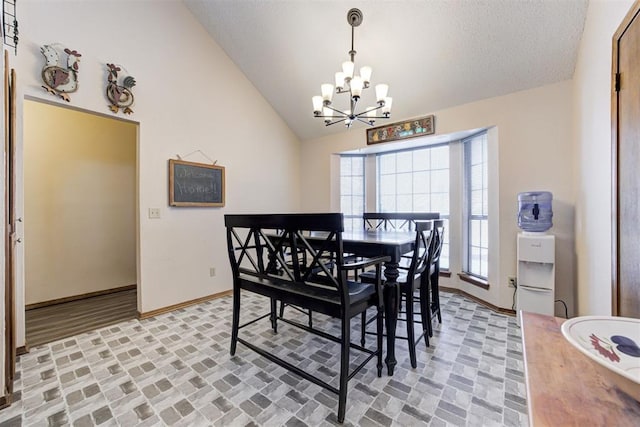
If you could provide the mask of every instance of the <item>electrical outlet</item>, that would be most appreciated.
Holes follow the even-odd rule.
[[[508,283],[509,287],[511,287],[515,288],[517,283],[515,277],[508,277]]]
[[[210,270],[210,277],[215,277],[216,273],[216,269],[213,267],[211,267]]]
[[[160,212],[160,208],[149,208],[148,213],[149,218],[152,219],[160,219],[161,215]]]

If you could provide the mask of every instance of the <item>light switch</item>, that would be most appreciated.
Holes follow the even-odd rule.
[[[160,208],[149,208],[148,215],[150,219],[160,219],[161,215],[160,212]]]

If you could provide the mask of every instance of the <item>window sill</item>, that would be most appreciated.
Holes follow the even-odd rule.
[[[451,277],[451,271],[449,270],[442,270],[439,272],[439,276],[442,277],[447,277],[447,278]]]
[[[463,281],[479,287],[483,289],[488,290],[490,286],[488,282],[487,281],[471,275],[464,273],[458,273],[459,278]]]

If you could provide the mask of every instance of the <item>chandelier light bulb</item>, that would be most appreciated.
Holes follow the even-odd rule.
[[[313,96],[312,98],[313,108],[314,114],[318,115],[322,111],[323,105],[323,98],[320,96]]]
[[[353,98],[358,99],[360,98],[364,86],[364,82],[360,76],[354,76],[351,81],[350,84],[351,94]]]
[[[327,107],[323,107],[323,114],[321,115],[325,116],[324,122],[327,124],[331,122],[332,113],[332,110]]]
[[[349,80],[353,77],[354,69],[354,63],[351,61],[346,61],[342,63],[342,68],[345,78],[345,80]]]
[[[373,124],[375,121],[376,111],[376,107],[370,106],[368,107],[367,108],[367,117],[370,124]]]
[[[323,84],[321,85],[321,89],[322,97],[323,101],[327,102],[330,104],[332,99],[333,93],[333,85],[329,84]]]
[[[337,91],[341,91],[344,87],[345,80],[345,76],[343,72],[336,72],[335,75],[335,87]]]
[[[379,84],[375,86],[376,96],[377,103],[384,102],[384,100],[387,96],[388,90],[388,85],[386,84]]]
[[[385,103],[382,109],[383,114],[387,114],[386,115],[390,114],[392,103],[392,98],[390,97],[385,97],[384,101]]]
[[[360,75],[364,83],[365,87],[369,87],[368,86],[370,82],[372,72],[372,68],[368,66],[364,66],[360,68]]]

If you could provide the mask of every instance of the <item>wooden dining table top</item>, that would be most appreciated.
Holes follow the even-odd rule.
[[[416,233],[411,231],[365,230],[361,228],[354,230],[347,230],[342,233],[343,247],[345,252],[352,252],[362,256],[374,256],[383,255],[391,257],[390,263],[397,263],[400,259],[402,255],[411,251],[415,242]],[[319,238],[326,233],[313,233],[306,238],[313,240],[314,234],[316,234]]]

